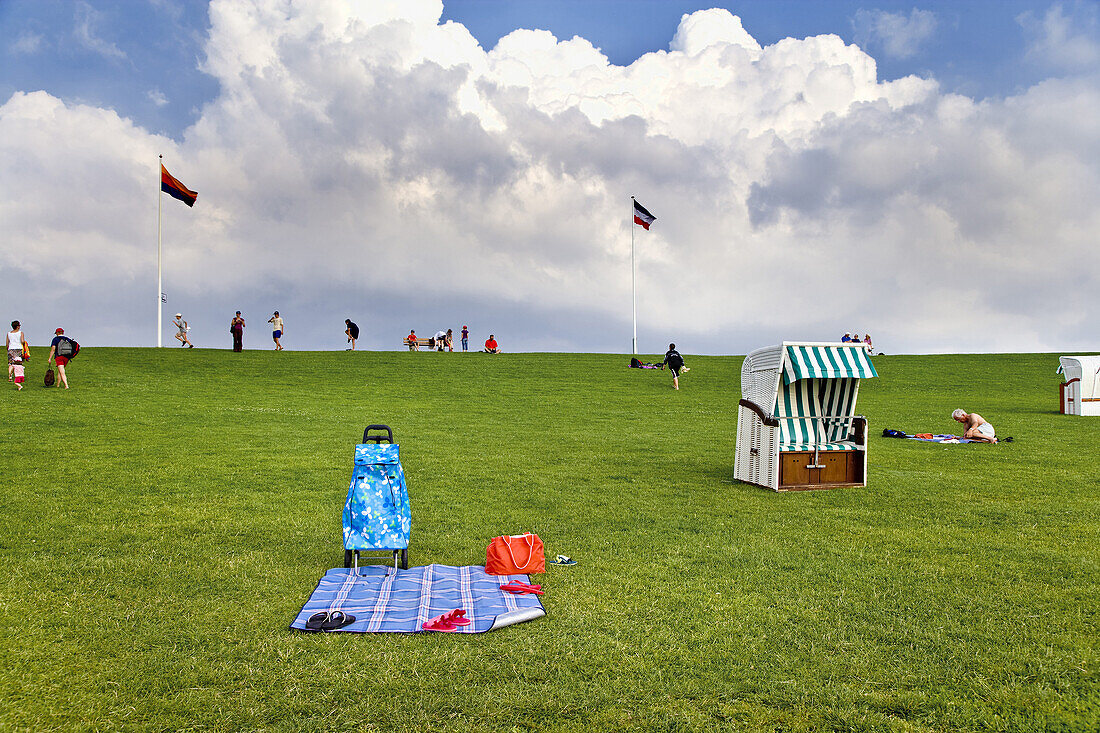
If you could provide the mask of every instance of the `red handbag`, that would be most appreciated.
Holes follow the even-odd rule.
[[[494,537],[487,548],[485,568],[487,575],[510,575],[540,573],[545,573],[544,545],[538,535],[530,533],[519,535]]]

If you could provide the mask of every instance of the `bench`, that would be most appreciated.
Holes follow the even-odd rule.
[[[434,350],[438,348],[442,351],[441,344],[445,343],[442,339],[438,341],[434,338],[419,338],[415,339],[415,345],[423,349]],[[413,350],[414,341],[406,337],[402,339],[402,344],[407,346],[409,350]]]

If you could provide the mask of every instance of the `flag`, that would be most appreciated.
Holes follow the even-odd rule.
[[[634,217],[634,223],[640,225],[648,231],[652,222],[657,218],[636,201],[633,201]]]
[[[162,183],[162,191],[192,207],[194,204],[198,194],[190,190],[168,172],[165,167],[161,163]]]

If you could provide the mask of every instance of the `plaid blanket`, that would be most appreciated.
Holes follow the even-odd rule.
[[[357,577],[351,569],[335,568],[327,571],[291,625],[291,630],[305,630],[308,618],[316,612],[339,610],[356,617],[355,622],[338,630],[348,632],[381,632],[414,633],[423,631],[421,624],[436,616],[461,607],[473,623],[453,633],[480,633],[544,616],[545,611],[537,595],[515,595],[499,589],[511,580],[530,581],[527,575],[490,576],[479,566],[456,567],[433,564],[401,570],[386,566],[361,566]]]

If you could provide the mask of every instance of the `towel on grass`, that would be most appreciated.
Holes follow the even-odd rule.
[[[963,438],[953,435],[941,434],[937,435],[925,434],[906,436],[911,440],[942,443],[956,444],[976,442],[982,442]]]
[[[375,565],[359,567],[359,576],[354,575],[352,569],[336,568],[327,571],[291,625],[292,630],[306,630],[306,622],[313,613],[339,610],[356,618],[355,622],[336,631],[343,632],[376,632],[415,633],[423,631],[423,623],[439,615],[462,607],[471,623],[453,633],[480,633],[545,616],[545,611],[537,595],[516,595],[499,589],[511,580],[530,582],[528,575],[490,576],[479,566],[456,567],[433,564],[404,570]]]

